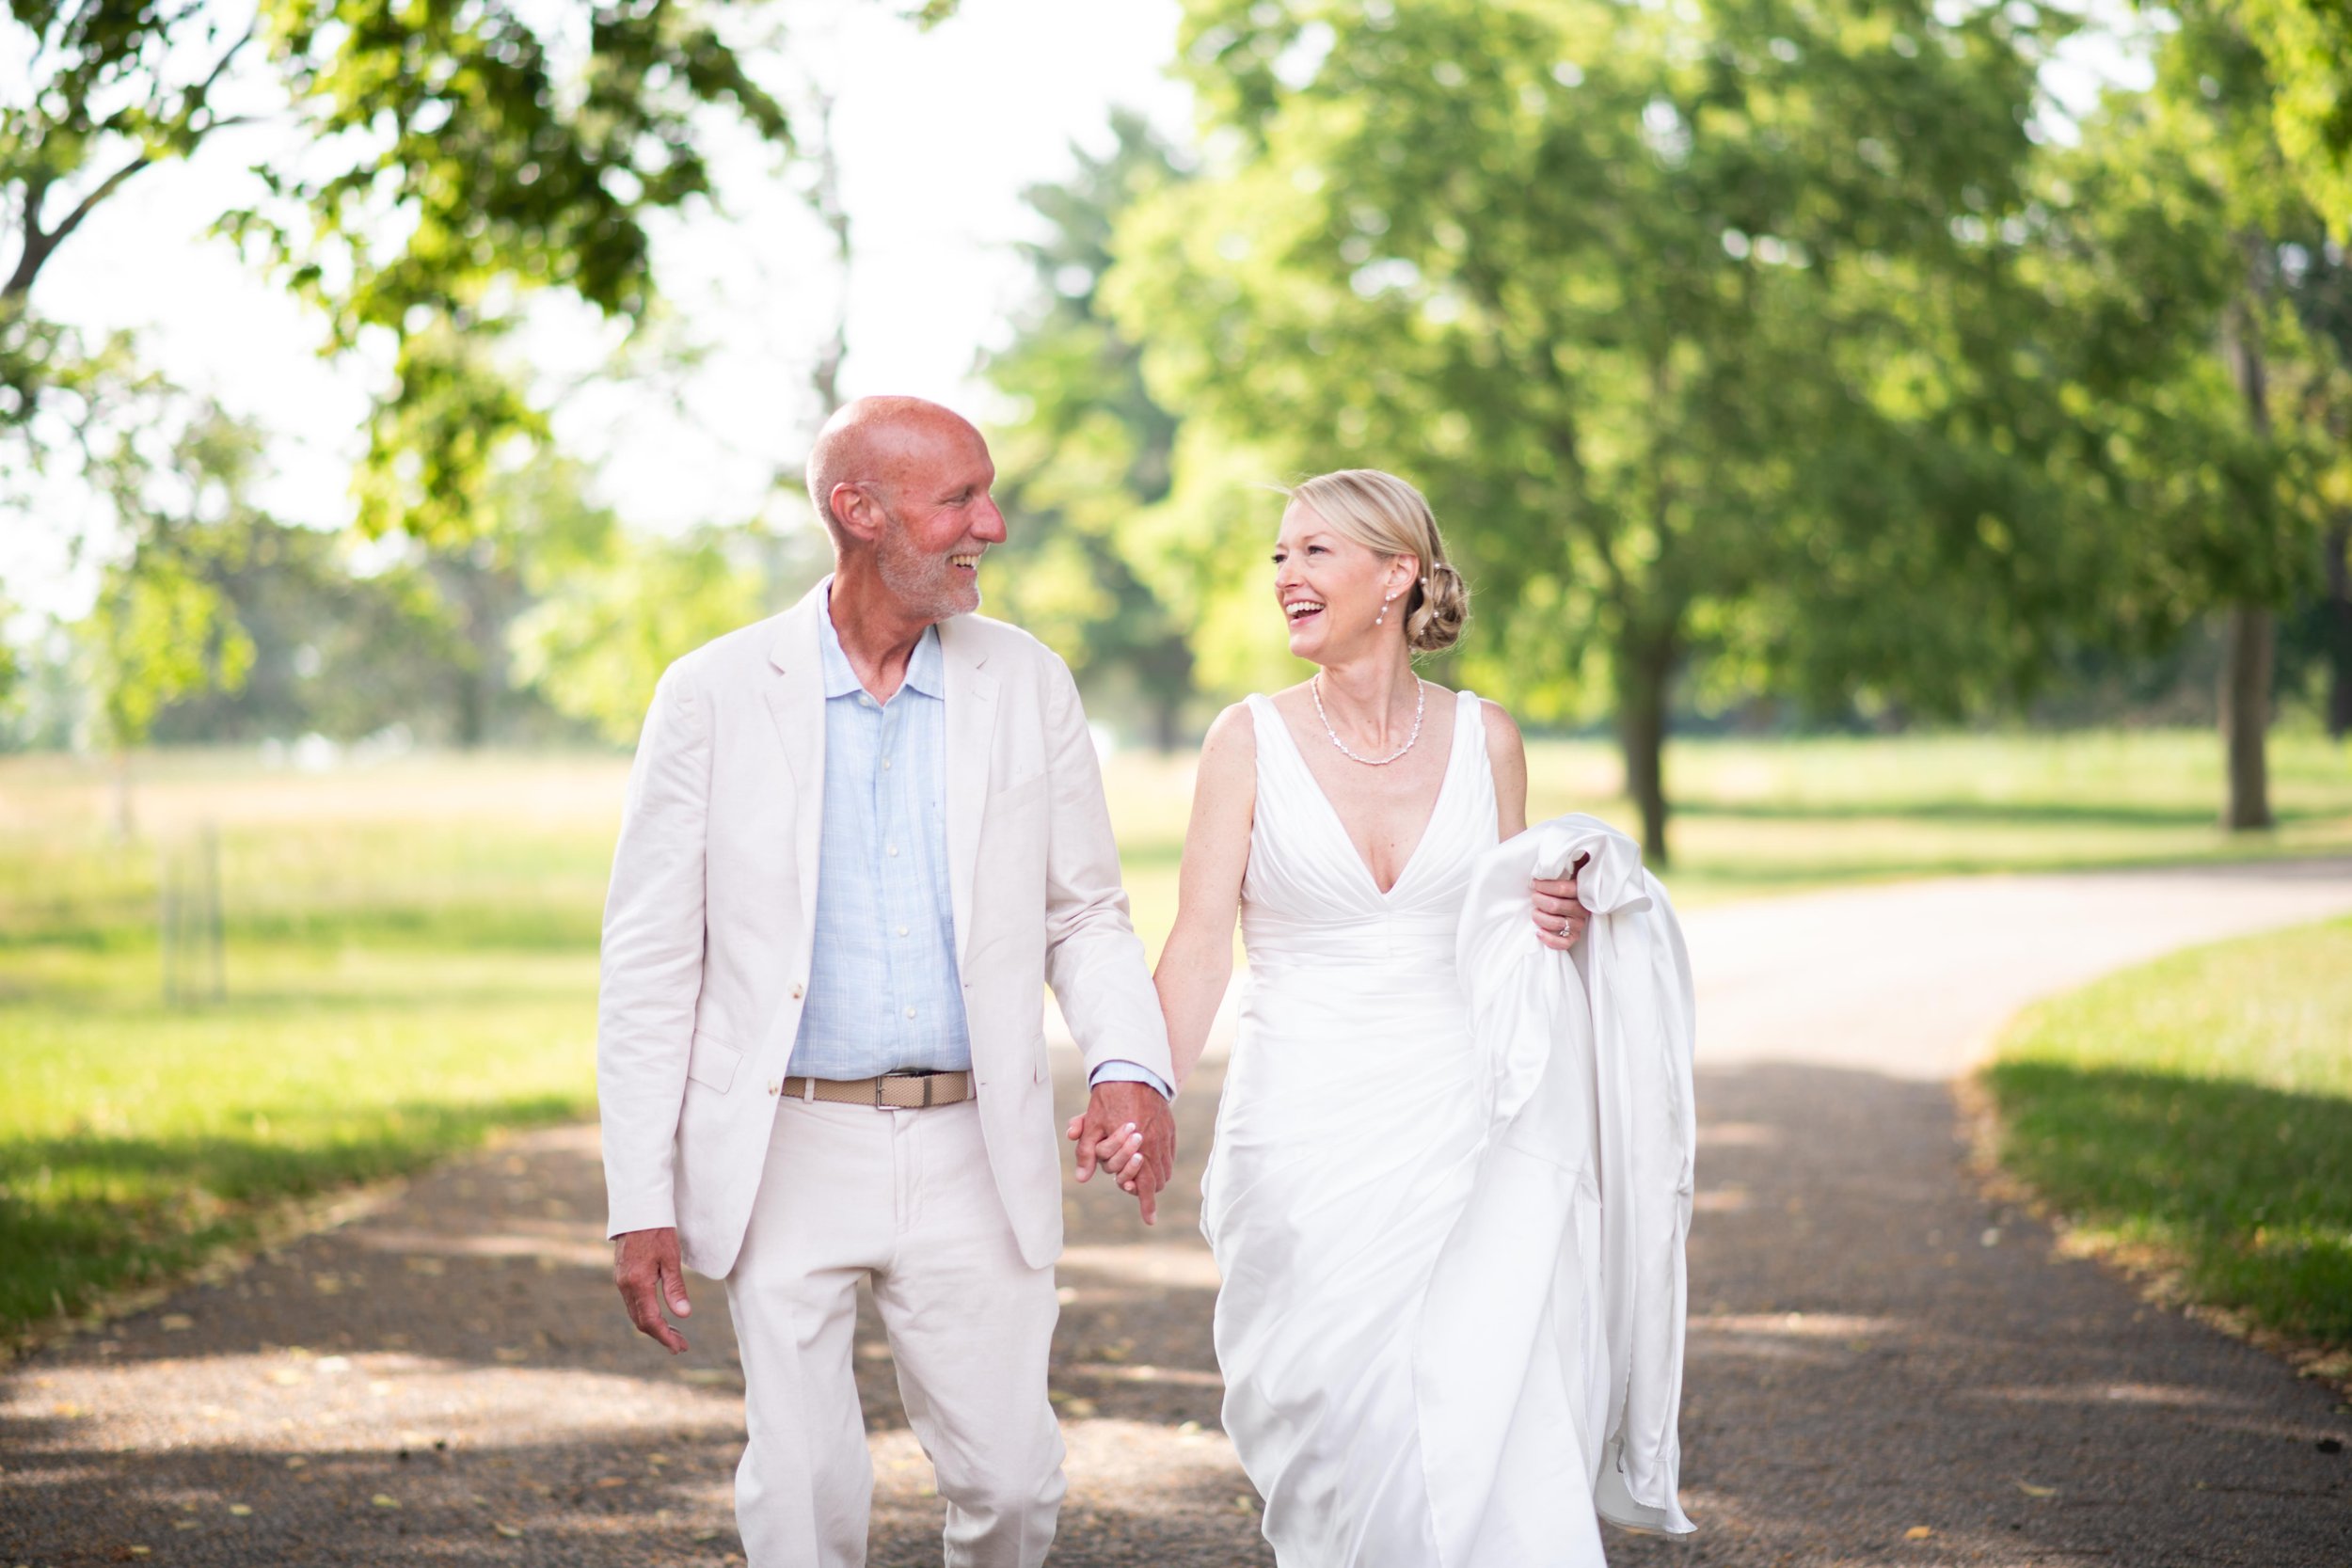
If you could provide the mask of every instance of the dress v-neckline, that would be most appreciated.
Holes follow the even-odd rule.
[[[1462,693],[1454,692],[1454,715],[1447,759],[1438,790],[1413,847],[1391,886],[1383,890],[1368,859],[1357,846],[1336,806],[1314,774],[1286,720],[1270,695],[1263,698],[1309,788],[1320,803],[1324,816],[1376,898],[1385,904],[1411,879],[1453,788],[1463,742]]]

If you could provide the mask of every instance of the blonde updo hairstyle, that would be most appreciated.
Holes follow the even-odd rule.
[[[1353,469],[1328,473],[1307,480],[1287,492],[1292,502],[1305,505],[1335,531],[1383,556],[1410,555],[1420,562],[1420,575],[1404,596],[1403,628],[1409,647],[1418,652],[1440,652],[1457,642],[1469,613],[1470,590],[1449,560],[1431,508],[1420,491],[1405,480],[1379,470]]]

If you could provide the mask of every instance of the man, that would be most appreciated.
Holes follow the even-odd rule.
[[[958,415],[918,399],[853,402],[828,422],[809,458],[809,491],[835,546],[836,572],[787,612],[711,642],[671,667],[657,688],[634,766],[606,911],[597,1053],[615,1280],[637,1327],[676,1353],[686,1342],[661,1313],[689,1314],[681,1265],[725,1280],[745,1369],[749,1441],[736,1477],[738,1522],[753,1568],[834,1568],[864,1561],[872,1479],[851,1366],[854,1290],[869,1279],[887,1329],[910,1420],[939,1473],[948,1564],[1035,1567],[1045,1556],[1062,1493],[1061,1445],[1045,1387],[1062,1211],[1040,978],[1049,980],[1087,1059],[1092,1087],[1076,1158],[1084,1180],[1104,1140],[1148,1223],[1174,1157],[1166,1031],[1127,910],[1098,768],[1067,666],[1024,632],[977,616],[980,559],[1007,536],[985,441]]]

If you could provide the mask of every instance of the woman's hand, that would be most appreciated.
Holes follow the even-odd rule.
[[[1113,1176],[1123,1190],[1132,1193],[1136,1192],[1136,1181],[1146,1164],[1142,1153],[1143,1134],[1131,1123],[1120,1126],[1096,1144],[1094,1160],[1082,1163],[1078,1180],[1087,1181],[1093,1168],[1099,1168]],[[1074,1143],[1079,1142],[1086,1117],[1084,1112],[1071,1118],[1065,1132],[1066,1138]]]
[[[1557,951],[1567,951],[1581,939],[1590,920],[1590,912],[1578,901],[1576,874],[1589,858],[1581,855],[1565,879],[1531,879],[1533,917],[1541,944]]]

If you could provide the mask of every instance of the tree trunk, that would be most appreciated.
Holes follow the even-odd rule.
[[[1668,809],[1662,779],[1662,750],[1666,727],[1667,694],[1674,660],[1671,649],[1661,645],[1622,647],[1618,654],[1616,722],[1625,767],[1627,788],[1641,815],[1641,838],[1645,861],[1654,870],[1669,864],[1667,835]]]
[[[129,844],[135,838],[133,767],[129,747],[117,746],[114,758],[114,834],[118,844]]]
[[[2275,650],[2275,617],[2266,606],[2239,603],[2226,611],[2224,657],[2220,684],[2220,721],[2227,751],[2228,798],[2222,825],[2233,832],[2269,828],[2273,823],[2267,795],[2265,745]]]
[[[459,670],[455,692],[453,739],[461,750],[474,751],[482,748],[487,736],[490,680],[487,673],[476,665]]]
[[[2326,638],[2329,667],[2327,721],[2329,736],[2340,741],[2352,735],[2352,512],[2338,514],[2325,540]]]
[[[2222,825],[2233,832],[2269,828],[2273,824],[2267,795],[2265,749],[2275,654],[2275,618],[2269,606],[2241,600],[2227,608],[2219,708],[2227,758],[2228,794]],[[2267,402],[2267,371],[2264,344],[2264,308],[2270,286],[2270,251],[2265,236],[2249,230],[2239,238],[2248,260],[2246,293],[2240,299],[2225,333],[2225,351],[2233,370],[2251,432],[2265,443],[2271,439],[2272,422]]]

